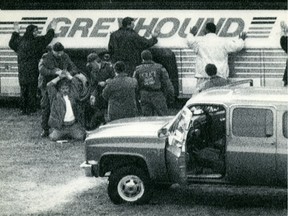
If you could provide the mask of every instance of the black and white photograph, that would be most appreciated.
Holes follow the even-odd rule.
[[[56,215],[79,216],[124,216],[128,215],[147,216],[176,216],[283,216],[287,216],[288,146],[288,92],[287,77],[288,5],[286,0],[208,0],[157,0],[122,1],[118,0],[81,0],[67,1],[12,0],[0,2],[0,210],[0,216],[52,216]]]

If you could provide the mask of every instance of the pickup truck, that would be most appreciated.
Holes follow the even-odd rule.
[[[85,160],[81,165],[87,176],[104,177],[109,177],[108,194],[113,203],[118,204],[125,202],[141,204],[149,202],[155,187],[168,187],[176,182],[182,185],[207,183],[212,184],[255,185],[260,186],[287,187],[288,98],[287,88],[260,88],[252,87],[242,88],[230,86],[210,89],[193,96],[175,116],[155,117],[138,117],[113,121],[89,133],[85,141],[85,148],[86,156]]]

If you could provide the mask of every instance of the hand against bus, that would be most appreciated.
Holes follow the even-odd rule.
[[[195,26],[194,25],[191,29],[190,27],[190,33],[194,36],[197,34],[198,30],[199,29]]]
[[[240,39],[245,40],[247,37],[247,33],[245,32],[243,32],[239,34],[239,38],[242,38]]]
[[[18,32],[19,34],[20,29],[19,22],[14,22],[14,31]]]
[[[281,21],[280,23],[281,31],[281,35],[286,35],[286,34],[288,31],[288,27],[286,23],[284,22],[286,21]]]
[[[56,19],[54,18],[51,22],[50,26],[52,27],[50,28],[55,30],[56,28],[57,22],[56,24]]]
[[[159,32],[153,32],[151,35],[152,37],[157,38],[159,36]]]

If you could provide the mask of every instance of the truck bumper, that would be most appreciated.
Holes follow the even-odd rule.
[[[84,168],[85,173],[85,176],[88,177],[93,177],[93,176],[97,177],[98,175],[98,162],[96,161],[84,161],[80,166],[83,170]]]

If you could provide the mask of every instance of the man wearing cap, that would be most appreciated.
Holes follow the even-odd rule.
[[[46,87],[48,82],[60,75],[63,70],[68,72],[72,75],[79,73],[77,68],[68,55],[64,51],[64,47],[59,41],[52,46],[52,51],[44,54],[41,59],[39,63],[39,71],[38,86],[41,91],[42,97],[41,101],[42,115],[42,120],[41,124],[43,131],[41,134],[42,137],[45,137],[49,135],[49,128],[48,121],[50,113],[50,105]]]
[[[49,99],[51,106],[51,111],[48,123],[52,130],[49,136],[52,141],[55,141],[63,139],[70,138],[78,140],[83,140],[85,137],[85,131],[84,127],[80,123],[81,114],[81,110],[79,105],[80,101],[80,87],[79,83],[83,83],[85,79],[82,74],[78,74],[73,77],[67,70],[62,70],[59,76],[58,76],[52,80],[47,84],[47,88]]]
[[[92,53],[87,56],[87,69],[91,84],[91,90],[90,103],[88,107],[86,105],[85,120],[86,124],[88,122],[87,129],[94,129],[102,123],[105,123],[105,117],[104,119],[105,112],[108,106],[107,101],[102,97],[102,93],[107,81],[108,80],[114,78],[115,75],[113,67],[111,63],[103,60],[99,57],[97,53]]]
[[[190,33],[187,38],[187,45],[194,50],[196,54],[195,77],[197,80],[196,89],[204,82],[210,79],[205,70],[205,66],[208,64],[214,64],[218,69],[218,73],[217,75],[223,78],[227,79],[229,75],[228,58],[228,54],[234,52],[238,52],[244,48],[244,41],[246,37],[246,33],[244,32],[237,38],[221,38],[216,35],[216,25],[210,22],[206,24],[205,32],[205,36],[194,37],[196,36],[198,30],[196,26],[190,29]]]
[[[152,53],[148,50],[144,50],[141,54],[142,61],[141,65],[137,66],[133,76],[137,79],[139,88],[138,88],[140,96],[140,102],[143,116],[153,116],[155,112],[157,116],[163,116],[168,114],[167,100],[174,100],[174,89],[169,77],[168,73],[164,67],[160,64],[156,63],[152,60]]]
[[[157,38],[158,34],[154,33],[150,39],[148,39],[139,35],[133,30],[134,24],[134,19],[130,17],[125,17],[122,21],[122,26],[116,31],[111,34],[108,46],[108,50],[111,55],[112,64],[118,61],[123,61],[126,66],[126,71],[128,74],[128,76],[132,76],[136,66],[141,63],[141,52],[146,49],[147,49],[157,43]]]
[[[39,73],[38,68],[38,64],[41,57],[45,51],[45,49],[54,37],[54,30],[56,27],[56,22],[54,19],[51,23],[51,28],[47,31],[46,35],[38,36],[38,27],[34,25],[28,25],[25,32],[23,36],[19,35],[20,28],[18,23],[14,23],[14,31],[9,42],[9,47],[14,50],[17,54],[18,66],[18,76],[20,88],[20,104],[21,114],[25,114],[29,115],[31,113],[36,112],[37,108],[37,82]]]
[[[125,71],[125,65],[122,61],[117,61],[114,66],[115,73],[115,77],[107,82],[107,84],[104,89],[102,95],[104,99],[108,101],[108,121],[124,118],[133,117],[137,115],[137,111],[136,100],[135,92],[137,87],[137,79],[130,77],[128,77]]]

